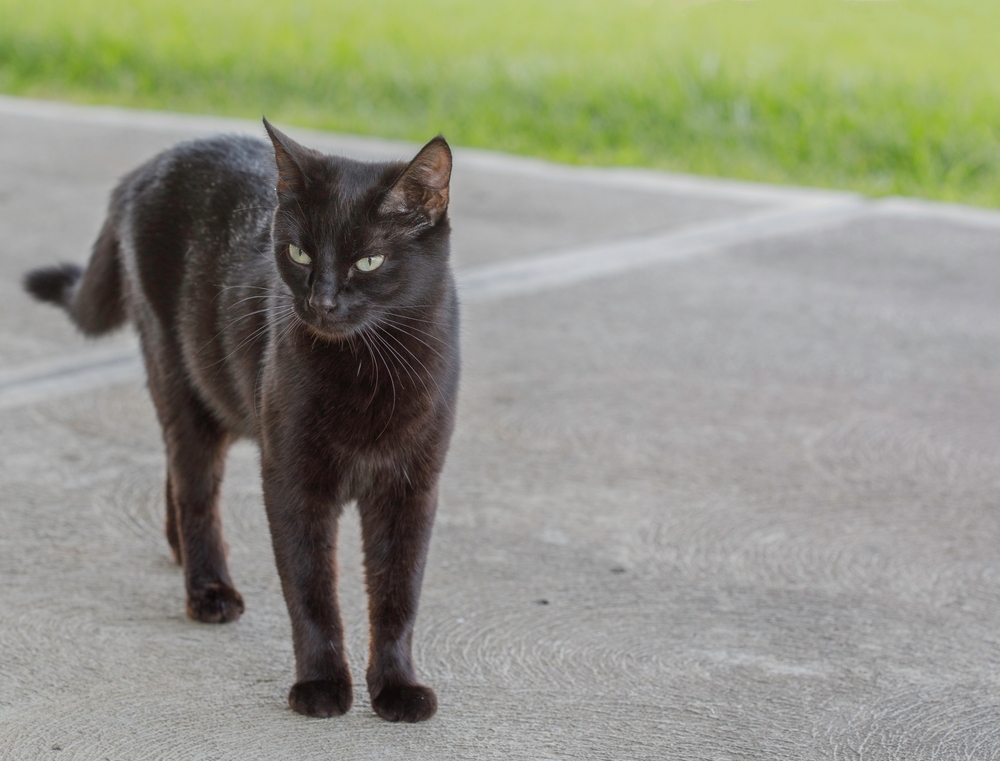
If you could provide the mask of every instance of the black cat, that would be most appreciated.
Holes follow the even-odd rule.
[[[362,527],[371,632],[367,681],[374,710],[386,720],[419,721],[433,716],[437,703],[434,692],[416,681],[411,654],[411,639],[437,499],[437,488],[452,430],[459,374],[458,305],[449,260],[448,202],[452,157],[445,139],[435,138],[409,163],[362,163],[321,154],[298,144],[263,121],[274,147],[253,138],[228,136],[185,143],[159,155],[124,178],[113,193],[109,211],[86,270],[69,264],[29,272],[24,285],[36,298],[64,306],[82,332],[97,336],[132,320],[138,329],[151,391],[167,449],[166,535],[185,576],[188,616],[203,622],[233,622],[245,609],[228,573],[218,500],[227,446],[237,437],[253,437],[261,446],[264,496],[279,574],[292,624],[297,675],[288,703],[301,714],[326,717],[346,713],[353,701],[337,598],[335,551],[338,518],[344,504],[356,499]]]

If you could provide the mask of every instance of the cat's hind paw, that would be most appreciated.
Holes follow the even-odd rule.
[[[296,712],[310,717],[327,718],[341,715],[350,710],[353,702],[353,691],[351,681],[347,679],[329,679],[308,681],[296,683],[290,690],[288,698],[289,704]]]
[[[374,711],[383,719],[394,722],[398,721],[415,722],[426,720],[430,718],[437,712],[437,697],[431,688],[420,685],[391,685],[382,688],[371,700]]]
[[[229,586],[221,583],[214,583],[189,592],[187,597],[186,608],[187,615],[194,620],[207,623],[225,623],[237,620],[245,609],[243,598],[236,590]]]

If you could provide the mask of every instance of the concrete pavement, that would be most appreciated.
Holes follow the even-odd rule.
[[[14,759],[865,759],[1000,758],[1000,243],[1000,212],[625,170],[580,169],[474,151],[457,151],[453,191],[454,257],[463,295],[465,368],[459,421],[446,474],[416,636],[418,668],[440,697],[440,714],[422,726],[389,725],[373,716],[362,684],[367,637],[356,517],[349,510],[340,539],[344,615],[357,691],[354,711],[336,720],[308,720],[286,708],[293,667],[289,627],[269,545],[254,447],[241,443],[232,452],[222,501],[233,575],[248,604],[243,619],[225,628],[197,624],[184,617],[182,581],[162,536],[163,451],[130,336],[84,342],[58,311],[30,303],[19,289],[23,270],[53,261],[85,260],[115,178],[165,146],[197,134],[261,130],[255,123],[0,99],[0,757]],[[407,155],[411,145],[288,130],[308,145],[365,158]]]

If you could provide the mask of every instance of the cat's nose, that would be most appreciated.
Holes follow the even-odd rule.
[[[338,304],[336,297],[332,296],[318,296],[314,294],[310,297],[309,302],[310,307],[318,316],[325,317],[333,314],[337,310]]]

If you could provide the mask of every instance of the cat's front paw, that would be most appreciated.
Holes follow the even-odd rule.
[[[213,583],[199,589],[189,591],[186,604],[186,611],[188,616],[195,620],[208,623],[225,623],[237,620],[245,609],[243,598],[236,590],[229,586],[221,583]]]
[[[391,685],[382,688],[371,700],[372,707],[379,716],[388,721],[418,722],[429,719],[437,712],[437,697],[431,688],[420,685]]]
[[[288,698],[289,704],[296,712],[310,717],[327,718],[341,715],[350,710],[353,702],[353,691],[350,679],[329,679],[308,681],[296,683],[291,689]]]

